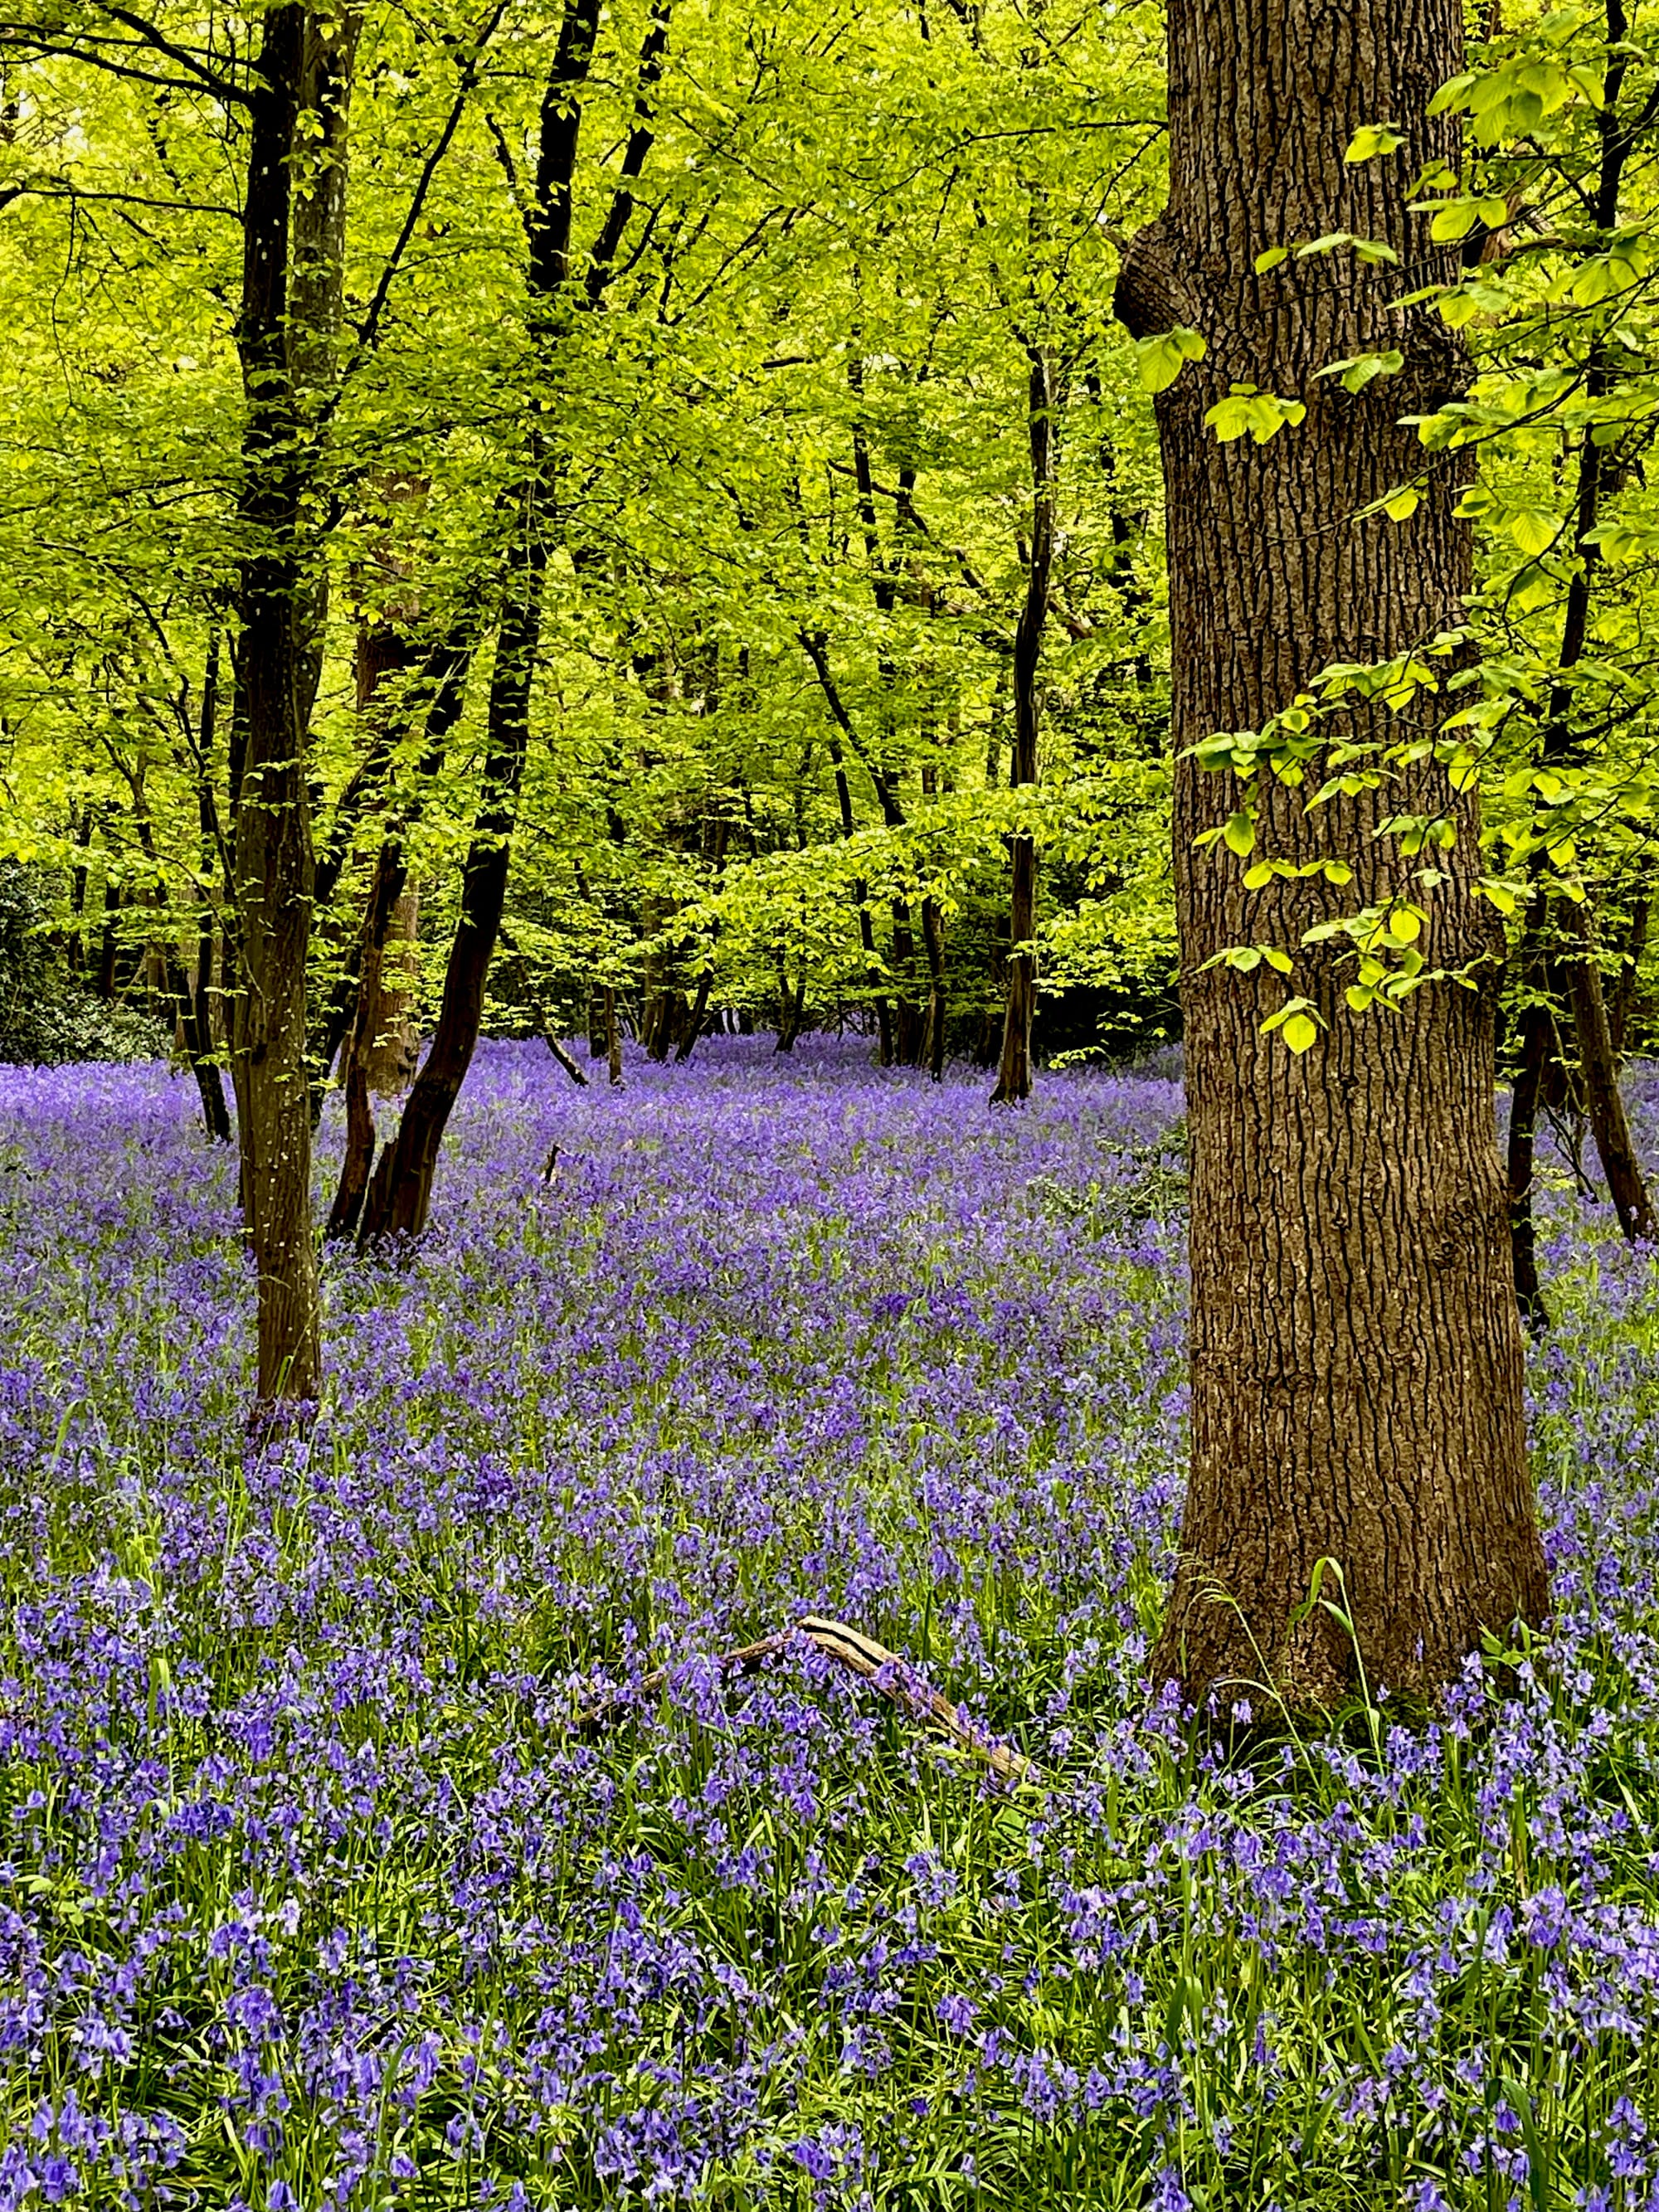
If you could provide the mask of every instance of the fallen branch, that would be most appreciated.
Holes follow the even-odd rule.
[[[873,1686],[892,1703],[946,1735],[963,1748],[984,1759],[1000,1781],[1011,1786],[1040,1780],[1038,1770],[1019,1753],[987,1739],[950,1699],[916,1680],[902,1657],[854,1629],[817,1616],[807,1616],[791,1629],[717,1656],[714,1662],[723,1679],[745,1675],[805,1641]],[[623,1715],[633,1700],[619,1692],[580,1717],[575,1726],[583,1733],[596,1732]],[[637,1692],[658,1692],[667,1685],[674,1670],[665,1666],[641,1678]]]

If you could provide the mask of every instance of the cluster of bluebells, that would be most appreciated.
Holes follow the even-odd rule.
[[[1560,1191],[1544,1240],[1562,1321],[1530,1380],[1558,1614],[1538,1648],[1492,1677],[1479,1664],[1428,1724],[1263,1746],[1229,1762],[1141,1686],[1178,1515],[1185,1414],[1177,1086],[1133,1075],[1051,1075],[1024,1113],[988,1114],[982,1082],[874,1071],[861,1044],[710,1040],[685,1070],[630,1063],[626,1089],[573,1090],[540,1046],[488,1049],[458,1110],[428,1239],[394,1264],[327,1261],[328,1399],[308,1434],[247,1440],[251,1287],[234,1215],[234,1164],[199,1137],[185,1085],[155,1067],[0,1073],[0,2205],[319,2207],[1078,2205],[1659,2212],[1659,1403],[1651,1266]],[[739,1674],[719,1661],[812,1612],[878,1638],[1039,1771],[1018,1788],[802,1643]]]

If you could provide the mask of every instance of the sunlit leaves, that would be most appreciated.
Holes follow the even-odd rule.
[[[1226,396],[1206,410],[1203,419],[1220,442],[1229,442],[1249,434],[1257,445],[1265,445],[1285,425],[1297,426],[1305,419],[1307,407],[1301,402],[1261,392],[1253,383],[1235,383]]]
[[[1187,362],[1202,359],[1206,350],[1206,342],[1198,331],[1178,325],[1166,332],[1151,335],[1135,342],[1135,351],[1141,387],[1148,395],[1154,395],[1172,385]]]
[[[1395,150],[1406,143],[1404,132],[1391,122],[1363,125],[1356,131],[1345,151],[1344,161],[1350,164],[1364,163]]]
[[[1356,395],[1379,376],[1397,374],[1405,364],[1402,350],[1395,348],[1384,351],[1369,352],[1329,363],[1316,373],[1320,378],[1339,377],[1343,389]]]
[[[1265,1034],[1278,1033],[1293,1054],[1304,1054],[1316,1041],[1324,1019],[1312,1000],[1299,996],[1290,999],[1260,1025]]]

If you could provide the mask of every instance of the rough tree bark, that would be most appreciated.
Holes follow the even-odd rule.
[[[1014,731],[1009,775],[1010,788],[1036,782],[1039,716],[1038,677],[1042,639],[1049,604],[1054,546],[1055,449],[1053,421],[1054,391],[1051,363],[1045,349],[1034,346],[1030,352],[1028,434],[1032,491],[1032,520],[1025,593],[1016,632],[1012,666]],[[1036,959],[1029,947],[1035,935],[1037,864],[1035,841],[1027,835],[1012,839],[1010,927],[1012,945],[1000,1058],[992,1104],[1024,1102],[1030,1091],[1030,1040],[1036,1000]]]
[[[1186,750],[1215,731],[1258,728],[1326,664],[1382,659],[1458,623],[1470,553],[1445,473],[1405,524],[1360,511],[1425,470],[1424,451],[1398,417],[1431,410],[1461,386],[1461,356],[1431,312],[1392,310],[1401,275],[1341,252],[1253,273],[1263,248],[1339,232],[1388,242],[1410,267],[1410,287],[1456,276],[1457,247],[1437,248],[1405,208],[1407,185],[1430,157],[1455,155],[1453,125],[1425,114],[1434,88],[1460,67],[1462,26],[1457,0],[1364,0],[1335,13],[1311,0],[1173,0],[1169,23],[1170,204],[1126,256],[1115,304],[1133,334],[1195,327],[1209,350],[1159,398],[1173,617],[1176,883],[1182,950],[1191,1158],[1191,1473],[1176,1582],[1150,1672],[1224,1706],[1265,1680],[1292,1707],[1328,1706],[1354,1682],[1350,1636],[1310,1595],[1321,1559],[1340,1563],[1370,1686],[1425,1693],[1453,1677],[1483,1631],[1542,1614],[1547,1586],[1523,1443],[1521,1333],[1509,1262],[1507,1191],[1496,1147],[1492,988],[1423,988],[1390,1012],[1346,1013],[1336,956],[1298,951],[1296,983],[1330,1024],[1301,1058],[1260,1026],[1285,994],[1266,965],[1248,977],[1204,964],[1227,945],[1273,943],[1295,951],[1310,924],[1373,900],[1423,894],[1394,842],[1372,836],[1384,812],[1449,812],[1458,836],[1422,938],[1429,963],[1494,975],[1502,941],[1468,888],[1478,867],[1476,801],[1430,763],[1392,787],[1306,811],[1304,793],[1271,782],[1259,795],[1262,851],[1297,860],[1340,851],[1357,878],[1340,896],[1305,879],[1249,892],[1226,849],[1193,842],[1239,802],[1231,778],[1203,774]],[[1307,402],[1307,420],[1263,443],[1217,441],[1202,416],[1236,380]],[[1314,373],[1335,359],[1400,347],[1405,367],[1352,396]],[[1398,154],[1352,167],[1342,157],[1356,128],[1386,118],[1407,134]],[[1364,708],[1346,718],[1344,736],[1398,738],[1400,724]]]

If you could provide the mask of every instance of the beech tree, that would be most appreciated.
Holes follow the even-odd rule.
[[[1398,309],[1402,264],[1419,285],[1456,276],[1458,252],[1407,209],[1413,179],[1457,155],[1455,124],[1429,104],[1463,55],[1457,0],[1367,0],[1340,15],[1290,0],[1267,19],[1243,0],[1175,0],[1169,21],[1170,203],[1126,256],[1115,301],[1132,335],[1176,356],[1157,406],[1166,486],[1172,626],[1175,865],[1182,975],[1191,1168],[1191,1474],[1176,1579],[1152,1668],[1195,1698],[1331,1705],[1353,1683],[1359,1654],[1370,1685],[1420,1692],[1452,1678],[1483,1633],[1541,1616],[1547,1583],[1522,1436],[1522,1349],[1494,1117],[1493,1007],[1502,927],[1473,894],[1480,871],[1478,790],[1421,744],[1384,780],[1369,757],[1399,744],[1388,683],[1353,692],[1311,763],[1366,763],[1309,807],[1299,775],[1257,774],[1249,742],[1331,667],[1407,661],[1461,624],[1472,558],[1453,465],[1411,498],[1423,451],[1401,415],[1431,415],[1468,380],[1462,348],[1429,308]],[[1412,951],[1448,979],[1352,1008],[1355,949]],[[1450,826],[1433,886],[1399,820],[1408,816]],[[1360,131],[1387,127],[1384,158],[1347,161]],[[1322,376],[1329,368],[1394,356],[1388,375]],[[1222,835],[1212,767],[1232,787]],[[1434,730],[1420,690],[1401,709]]]

